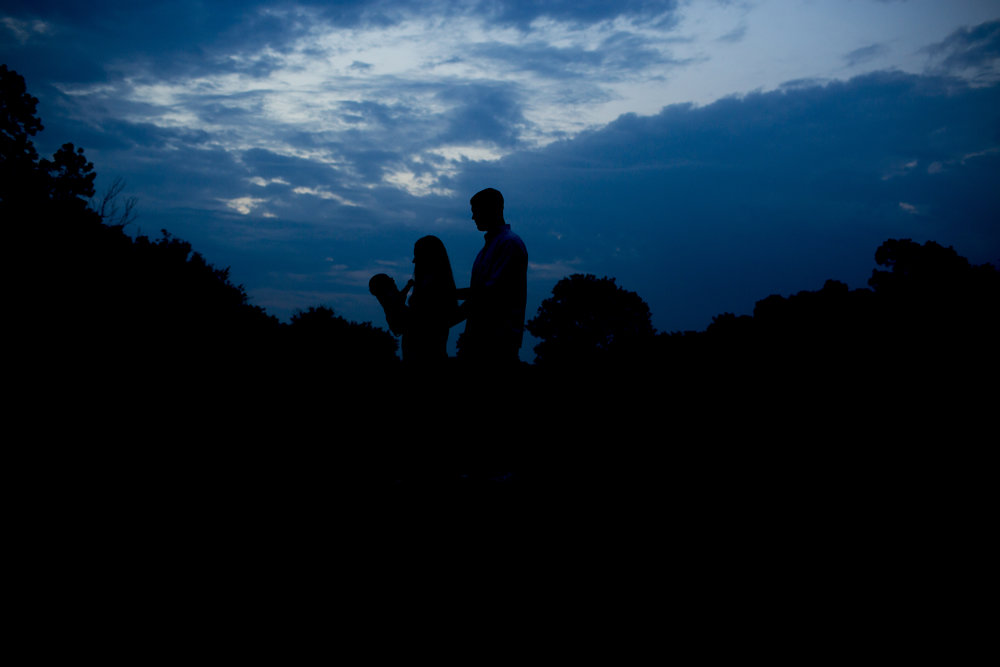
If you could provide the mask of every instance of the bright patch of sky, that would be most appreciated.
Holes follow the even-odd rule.
[[[693,62],[675,72],[666,86],[645,98],[636,93],[633,111],[650,114],[665,104],[688,101],[704,105],[726,95],[774,89],[789,81],[843,79],[874,70],[895,69],[912,73],[923,73],[931,62],[925,46],[940,41],[959,26],[971,26],[1000,16],[1000,2],[975,0],[941,2],[937,0],[883,1],[847,0],[760,0],[751,2],[708,3],[686,2],[676,34],[686,41],[677,45],[676,54]]]
[[[788,81],[842,78],[877,69],[925,70],[929,56],[921,47],[944,38],[953,28],[985,21],[997,15],[997,2],[915,0],[905,3],[852,0],[760,0],[744,2],[685,2],[654,17],[623,14],[588,23],[541,15],[525,26],[491,21],[474,11],[419,14],[388,25],[339,25],[314,8],[261,9],[259,13],[298,26],[291,41],[263,48],[214,54],[218,63],[239,67],[239,71],[201,71],[195,76],[162,78],[138,64],[115,63],[126,75],[117,87],[63,85],[65,93],[132,103],[125,119],[169,128],[196,127],[214,134],[211,143],[236,152],[256,147],[284,155],[350,167],[353,160],[338,146],[347,133],[355,144],[369,141],[399,152],[398,159],[354,183],[357,188],[386,183],[418,196],[452,194],[439,181],[454,173],[463,161],[495,160],[515,150],[540,146],[604,125],[624,113],[653,114],[667,104],[686,102],[706,104],[726,95],[775,88]],[[7,19],[8,26],[22,40],[41,28]],[[252,211],[256,207],[241,203],[238,212]],[[304,136],[315,138],[311,146],[297,140]]]

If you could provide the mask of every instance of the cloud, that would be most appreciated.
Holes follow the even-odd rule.
[[[844,55],[844,60],[849,67],[854,67],[858,65],[866,63],[883,55],[888,52],[888,47],[883,44],[873,44],[856,49]]]
[[[360,205],[338,194],[329,191],[328,189],[303,187],[300,186],[293,189],[293,193],[300,195],[309,195],[323,199],[335,201],[344,206],[356,207]]]
[[[614,77],[627,76],[657,65],[683,63],[673,59],[660,42],[648,35],[622,30],[615,30],[593,38],[580,38],[577,43],[553,44],[551,33],[541,33],[523,42],[515,43],[493,42],[473,45],[468,57],[485,59],[494,72],[529,72],[553,80],[577,79],[600,72],[602,77]]]
[[[292,186],[302,188],[330,187],[342,202],[361,203],[370,199],[372,188],[393,187],[415,196],[447,196],[455,191],[446,184],[464,160],[490,158],[566,137],[597,122],[593,105],[616,97],[609,86],[628,78],[642,79],[652,67],[679,66],[659,47],[655,47],[657,32],[627,23],[608,24],[608,14],[593,7],[579,16],[605,17],[590,25],[547,23],[545,35],[534,29],[525,33],[488,25],[468,11],[438,20],[360,22],[350,28],[328,22],[331,14],[306,5],[272,10],[251,7],[222,22],[228,26],[251,26],[256,38],[222,39],[200,47],[202,59],[186,67],[183,57],[163,72],[144,58],[111,59],[105,76],[83,81],[73,76],[56,84],[69,117],[54,120],[70,136],[81,137],[111,163],[127,168],[138,155],[119,156],[141,146],[165,164],[192,150],[223,151],[237,164],[236,178],[284,179]],[[290,214],[302,207],[289,196],[271,202]],[[128,24],[154,16],[141,12],[128,15]],[[132,48],[125,42],[107,45],[112,50]],[[85,34],[86,26],[77,24],[74,34]],[[234,192],[228,199],[239,200],[244,193]],[[549,47],[546,38],[563,45]]]
[[[50,24],[42,20],[21,20],[11,17],[3,17],[0,21],[0,23],[13,38],[22,45],[26,43],[30,40],[50,32],[51,28]]]
[[[546,2],[518,2],[514,0],[503,2],[483,2],[471,3],[477,12],[488,13],[492,19],[499,22],[509,22],[524,28],[542,19],[570,22],[576,24],[591,24],[615,19],[621,17],[654,21],[661,23],[672,20],[679,3],[673,0],[620,0],[616,2],[607,2],[603,0],[550,0]]]
[[[21,21],[44,21],[49,27],[44,40],[34,39],[28,47],[40,47],[24,53],[38,61],[36,71],[57,72],[64,81],[108,81],[108,65],[128,68],[138,65],[155,66],[161,77],[216,69],[220,66],[219,53],[239,48],[258,48],[286,40],[298,27],[291,22],[277,20],[258,11],[264,3],[214,2],[210,3],[199,0],[178,0],[174,2],[127,3],[116,0],[99,0],[85,5],[70,1],[37,3],[5,2],[3,12],[11,19]],[[76,61],[66,61],[68,54]]]
[[[982,23],[971,28],[959,28],[942,41],[924,48],[930,59],[929,71],[965,77],[978,84],[987,85],[1000,80],[1000,20]]]
[[[562,278],[572,274],[581,272],[582,261],[578,257],[566,260],[559,260],[547,263],[541,262],[529,262],[529,270],[534,280],[540,280],[557,281]]]
[[[47,3],[42,7],[13,2],[9,25],[52,25],[51,35],[37,47],[13,48],[12,58],[26,64],[18,69],[32,80],[58,82],[61,90],[109,116],[138,124],[223,130],[244,135],[224,138],[275,150],[280,137],[260,137],[263,124],[301,138],[319,132],[365,131],[372,145],[400,147],[403,154],[434,147],[413,145],[438,135],[448,142],[478,140],[514,147],[523,139],[542,144],[603,121],[593,103],[612,100],[622,93],[612,87],[624,81],[638,83],[650,77],[662,78],[665,66],[683,66],[664,49],[671,22],[651,22],[649,17],[674,15],[676,2],[570,3],[438,2],[416,9],[406,3],[376,2],[269,4],[180,2],[130,5],[105,0],[82,9],[72,3]],[[469,122],[486,111],[483,123]]]
[[[268,200],[261,198],[255,198],[247,196],[226,200],[221,200],[228,207],[243,215],[248,215]]]
[[[727,43],[737,43],[742,41],[747,35],[748,27],[745,21],[733,29],[717,38],[715,41]]]
[[[462,87],[442,89],[435,97],[448,109],[441,115],[445,125],[437,136],[437,141],[446,144],[466,144],[479,142],[500,147],[516,146],[520,141],[523,131],[529,124],[523,113],[523,108],[518,91],[512,86],[487,82],[471,82]]]

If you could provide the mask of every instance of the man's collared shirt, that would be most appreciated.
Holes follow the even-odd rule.
[[[485,234],[485,246],[478,254],[473,265],[471,283],[474,293],[478,292],[483,298],[471,314],[467,323],[466,333],[494,341],[503,340],[520,347],[523,337],[526,302],[526,279],[528,255],[525,245],[519,236],[511,231],[510,225],[505,223],[499,230]]]

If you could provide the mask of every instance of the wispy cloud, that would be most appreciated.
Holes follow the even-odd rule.
[[[228,207],[243,215],[248,215],[268,200],[261,198],[255,198],[247,196],[237,198],[220,200]]]
[[[42,20],[20,20],[8,16],[0,18],[0,23],[12,37],[23,45],[33,38],[52,32],[50,24]]]
[[[521,3],[446,2],[443,11],[416,12],[394,3],[350,3],[336,11],[312,4],[261,7],[230,18],[230,28],[243,27],[250,33],[241,40],[226,36],[209,44],[202,60],[160,71],[143,58],[113,61],[115,77],[99,83],[67,82],[59,88],[82,108],[104,111],[102,122],[124,122],[161,131],[161,146],[196,142],[238,154],[253,150],[330,165],[356,188],[397,187],[417,196],[451,192],[442,182],[454,173],[453,146],[470,146],[478,159],[492,159],[520,148],[544,145],[611,119],[594,110],[594,102],[620,96],[612,87],[622,81],[662,76],[664,66],[680,66],[663,47],[663,31],[671,22],[648,23],[650,16],[667,17],[677,8],[674,2],[634,2],[615,9],[606,3],[550,3],[540,8]],[[281,174],[252,172],[244,177],[274,179]],[[317,186],[288,178],[287,182],[299,188]],[[196,127],[198,135],[178,134]]]
[[[529,262],[529,269],[534,279],[539,280],[558,280],[568,275],[579,272],[583,263],[580,257],[568,260],[560,260],[552,262]]]
[[[889,48],[883,44],[872,44],[867,46],[855,49],[844,55],[844,60],[848,67],[852,67],[869,62],[887,53]]]
[[[972,28],[966,27],[956,30],[943,41],[929,46],[924,49],[930,59],[929,69],[965,77],[976,84],[988,85],[1000,80],[1000,20],[983,23]]]
[[[746,36],[748,29],[747,23],[742,23],[725,34],[724,34],[716,38],[718,42],[731,43],[737,43],[743,40]]]

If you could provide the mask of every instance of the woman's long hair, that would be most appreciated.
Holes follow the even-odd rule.
[[[403,338],[404,361],[433,361],[447,358],[447,344],[449,329],[454,322],[458,301],[452,270],[444,244],[435,236],[426,236],[419,239],[414,245],[414,281],[413,292],[409,300],[409,334]]]
[[[418,300],[425,297],[420,294],[420,287],[432,285],[434,289],[451,299],[456,289],[451,266],[445,246],[439,238],[429,235],[418,239],[414,246],[414,295]]]

